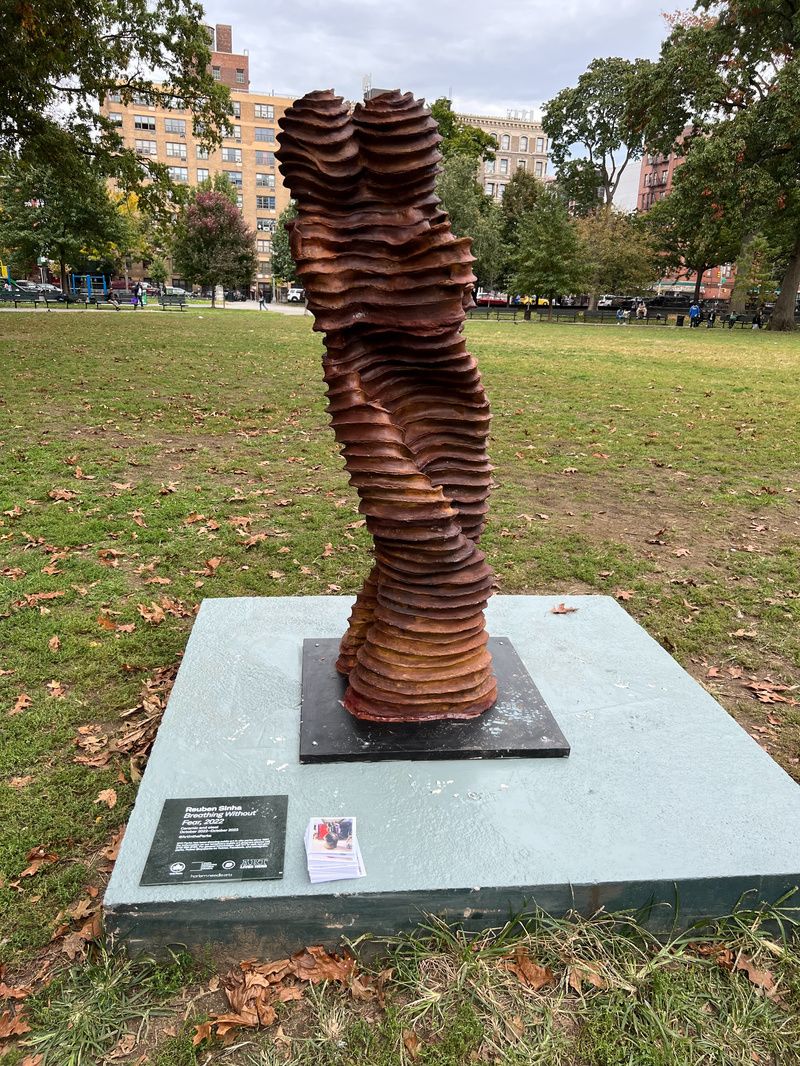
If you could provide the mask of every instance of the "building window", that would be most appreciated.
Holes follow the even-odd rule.
[[[237,124],[232,124],[229,131],[225,135],[226,137],[241,141],[241,126]]]
[[[241,164],[242,160],[242,149],[234,148],[222,147],[221,152],[222,162]]]
[[[271,250],[272,246],[271,240],[267,239],[257,239],[257,252],[264,254],[271,254]]]
[[[179,166],[168,166],[168,172],[170,177],[174,182],[183,183],[188,183],[188,168]]]
[[[151,116],[134,115],[134,128],[137,130],[155,131],[156,127],[155,117]]]
[[[509,162],[507,158],[502,158],[499,162],[499,173],[503,175],[508,173],[508,162]]]
[[[230,112],[233,117],[238,119],[241,118],[241,103],[238,101],[232,101],[231,104],[231,112]]]
[[[270,265],[271,265],[269,260],[260,260],[258,264],[258,271],[259,275],[269,275],[270,271]]]
[[[275,210],[275,195],[263,196],[260,195],[256,197],[256,208],[260,210]]]
[[[135,105],[142,106],[152,106],[152,101],[148,95],[143,93],[134,93],[132,97],[132,101]]]
[[[117,126],[121,126],[123,122],[123,116],[121,113],[111,112],[107,115],[110,122]]]
[[[113,102],[117,103],[121,102],[121,94],[119,90],[113,90],[108,93],[106,98],[107,102]]]
[[[165,120],[165,132],[185,136],[186,132],[186,121],[182,119],[175,119],[169,118]]]
[[[196,148],[196,158],[206,160],[209,158],[209,153],[208,148],[198,145]]]
[[[235,171],[225,170],[223,172],[227,177],[231,184],[240,189],[242,185],[242,171]]]
[[[241,68],[237,68],[235,75],[235,80],[237,84],[244,84],[245,80],[245,71]]]
[[[490,160],[485,162],[485,174],[494,174],[495,170],[495,164],[494,160]]]
[[[274,128],[256,127],[254,129],[254,139],[257,141],[273,143],[275,139],[275,133]]]
[[[519,152],[528,152],[528,138],[525,136],[520,136],[519,143]]]
[[[258,119],[263,119],[274,120],[274,105],[254,104],[254,117]]]
[[[135,152],[139,155],[148,155],[153,156],[157,155],[157,143],[153,140],[135,139]]]
[[[221,81],[221,68],[218,66],[212,66],[212,73],[214,80]]]
[[[510,137],[508,134],[504,134],[501,136],[501,140],[500,144],[501,150],[510,150]]]
[[[544,150],[544,138],[540,137],[537,137],[536,142],[536,149],[537,153],[542,153]]]
[[[497,186],[498,196],[502,201],[502,199],[506,190],[506,184],[502,184]]]
[[[187,159],[187,148],[185,143],[181,142],[166,142],[166,153],[168,157]]]
[[[257,218],[256,227],[257,231],[262,232],[267,232],[274,233],[276,226],[276,219],[261,218]]]
[[[275,175],[270,173],[264,173],[256,172],[256,186],[273,189],[275,188]]]
[[[535,165],[535,174],[538,178],[543,176],[543,161],[537,161]]]
[[[493,197],[495,188],[494,183],[488,182],[485,186],[485,190],[486,194]]]
[[[524,171],[526,170],[526,161],[523,159],[517,159],[517,169]]]
[[[667,171],[666,169],[662,171],[662,184],[666,184],[668,175],[668,169]]]
[[[268,166],[273,167],[275,164],[275,156],[273,152],[261,150],[256,150],[255,155],[255,159],[256,165]]]
[[[198,184],[207,181],[209,178],[209,170],[205,168],[197,168],[197,180]]]
[[[174,110],[184,110],[185,106],[184,102],[180,97],[174,96],[170,96],[165,99],[164,105],[167,109]]]

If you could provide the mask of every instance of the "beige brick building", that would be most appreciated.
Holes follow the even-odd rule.
[[[292,102],[292,97],[250,91],[249,56],[233,53],[231,27],[220,25],[209,29],[213,47],[211,65],[213,76],[230,87],[232,100],[231,133],[214,152],[205,152],[192,133],[192,115],[174,98],[170,106],[154,105],[142,98],[123,105],[118,93],[109,94],[102,111],[117,122],[125,143],[142,155],[168,165],[174,182],[192,186],[211,176],[224,172],[236,188],[243,216],[257,236],[258,270],[257,281],[262,284],[271,280],[271,238],[279,215],[289,204],[289,195],[282,183],[274,155],[277,145],[278,121]]]
[[[505,118],[459,113],[458,118],[465,123],[480,128],[494,137],[498,146],[495,160],[482,163],[479,167],[479,181],[487,194],[498,200],[502,199],[507,183],[518,169],[523,169],[544,181],[547,175],[547,138],[540,123],[535,121],[528,111],[510,111]]]

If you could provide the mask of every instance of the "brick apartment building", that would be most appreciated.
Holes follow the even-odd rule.
[[[495,160],[482,163],[479,167],[478,179],[487,194],[497,200],[501,200],[508,182],[517,170],[525,170],[544,181],[547,175],[547,138],[540,123],[534,120],[528,111],[509,111],[506,118],[468,114],[458,114],[458,118],[464,123],[480,128],[494,137],[498,146]]]
[[[656,202],[666,197],[671,191],[675,173],[685,158],[674,153],[667,154],[651,154],[643,155],[640,171],[637,206],[639,212],[646,212]],[[710,269],[703,275],[702,294],[704,299],[729,301],[731,297],[736,275],[735,264],[727,263]],[[659,292],[672,294],[693,293],[697,275],[679,276],[667,276],[662,278],[657,288]]]
[[[231,132],[214,152],[201,148],[192,131],[192,115],[175,96],[169,106],[141,97],[125,105],[118,92],[108,94],[101,111],[118,124],[124,142],[140,154],[166,165],[174,182],[193,186],[216,174],[225,173],[238,192],[239,205],[247,224],[256,231],[258,260],[257,284],[271,281],[271,239],[280,213],[289,205],[289,191],[284,187],[275,159],[278,122],[295,98],[251,91],[248,53],[234,53],[232,26],[207,27],[212,46],[211,70],[214,77],[230,88],[232,105]],[[497,159],[479,166],[479,180],[486,193],[501,200],[508,179],[521,168],[545,180],[547,165],[547,140],[540,124],[531,119],[527,112],[510,112],[506,119],[476,115],[458,115],[461,120],[491,133],[498,143]]]
[[[280,213],[288,206],[289,197],[276,166],[275,155],[278,121],[294,98],[250,91],[249,56],[244,53],[234,53],[232,49],[232,28],[225,24],[208,29],[212,40],[211,69],[214,77],[231,88],[231,134],[225,137],[220,148],[210,152],[202,148],[192,132],[192,116],[175,97],[169,107],[151,103],[145,98],[134,99],[130,104],[123,104],[118,93],[110,93],[102,108],[103,112],[118,123],[124,142],[141,154],[168,165],[173,182],[192,186],[215,174],[225,173],[237,190],[240,209],[249,226],[256,231],[258,262],[257,282],[263,284],[271,280],[271,239]]]

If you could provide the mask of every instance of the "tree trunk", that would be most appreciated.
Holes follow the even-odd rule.
[[[693,302],[699,305],[703,276],[708,268],[706,266],[702,266],[697,271],[697,278],[695,284],[694,291]]]
[[[594,292],[590,294],[589,300],[589,304],[587,310],[592,311],[596,311],[599,298],[599,294]]]
[[[749,234],[743,242],[736,264],[736,278],[731,296],[730,311],[739,315],[744,315],[746,307],[750,276],[753,264],[753,242],[756,234]]]
[[[67,295],[66,272],[66,265],[64,256],[62,254],[59,258],[60,276],[61,289],[63,294]]]
[[[216,285],[212,283],[211,290],[211,309],[215,308],[215,303]]]
[[[786,270],[781,283],[781,288],[769,324],[771,330],[789,331],[795,329],[795,311],[798,287],[800,286],[800,237],[799,235],[793,247]]]

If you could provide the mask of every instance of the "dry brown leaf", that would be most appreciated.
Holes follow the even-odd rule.
[[[26,787],[33,779],[33,775],[22,776],[12,777],[8,782],[9,787],[16,790]]]
[[[63,685],[60,681],[54,679],[47,683],[47,688],[48,692],[51,697],[61,699],[65,698],[66,691]]]
[[[285,573],[275,570],[269,572],[270,577],[275,580],[280,580],[285,577]]]
[[[19,567],[7,567],[2,570],[2,575],[12,581],[19,580],[26,576],[26,571]]]
[[[538,964],[532,960],[526,950],[518,947],[511,958],[507,958],[506,965],[507,969],[514,973],[522,984],[536,991],[555,980],[553,972],[547,967]]]
[[[35,876],[42,867],[58,861],[58,857],[56,854],[47,852],[43,846],[31,849],[27,855],[29,865],[19,874],[19,878]]]
[[[103,803],[107,805],[109,809],[113,809],[117,802],[117,792],[112,788],[108,788],[99,792],[94,804]]]
[[[775,981],[774,976],[770,971],[758,969],[753,960],[743,953],[739,952],[733,965],[734,971],[741,971],[745,973],[752,984],[769,995],[775,992]]]
[[[176,492],[178,487],[177,483],[170,481],[166,485],[162,484],[159,490],[159,495],[167,495]]]
[[[55,652],[59,650],[61,644],[60,639],[57,635],[53,635],[48,642],[48,647],[50,651]]]
[[[64,596],[64,591],[52,591],[48,592],[43,592],[25,595],[23,599],[14,602],[15,607],[20,608],[37,607],[42,601],[47,601]]]
[[[164,621],[165,613],[162,607],[154,601],[151,601],[150,607],[144,604],[138,604],[137,609],[142,618],[149,623],[155,626]]]
[[[103,858],[113,862],[118,858],[119,851],[125,832],[125,826],[121,825],[112,835],[109,844],[105,846],[101,849],[100,854]]]
[[[205,521],[205,516],[197,512],[192,512],[183,520],[183,524],[190,525]]]
[[[120,1039],[111,1052],[107,1056],[108,1060],[114,1060],[124,1058],[131,1054],[137,1043],[136,1036],[132,1033],[126,1033]]]
[[[145,585],[155,584],[162,585],[169,585],[173,582],[169,578],[160,576],[154,576],[143,581]]]
[[[103,565],[114,568],[118,567],[120,559],[125,557],[125,553],[116,549],[110,548],[98,550],[98,557]]]
[[[96,621],[99,626],[107,630],[112,631],[116,629],[116,623],[111,619],[105,615],[100,614],[97,618]]]
[[[31,995],[33,991],[32,987],[24,986],[10,987],[0,980],[0,999],[7,999],[22,1000]]]
[[[573,613],[579,609],[575,607],[568,607],[563,602],[552,608],[550,613],[561,615]]]
[[[32,703],[32,699],[25,693],[21,693],[17,698],[13,707],[8,713],[8,716],[13,716],[21,713],[29,707]]]
[[[334,552],[333,547],[331,543],[327,543],[322,553],[322,558],[327,558],[332,556]]]
[[[421,1042],[416,1033],[409,1029],[402,1032],[402,1038],[405,1049],[411,1059],[417,1059],[420,1053]]]
[[[691,555],[690,550],[685,548],[675,548],[671,554],[676,557],[687,557]]]
[[[192,1045],[196,1047],[202,1042],[212,1037],[212,1023],[207,1021],[195,1026],[195,1031],[192,1040]]]
[[[0,1014],[0,1040],[22,1035],[30,1031],[30,1026],[22,1013],[15,1014],[9,1011]]]
[[[616,598],[621,601],[627,601],[631,599],[636,593],[632,590],[618,590],[614,593]]]
[[[40,1066],[44,1062],[44,1058],[43,1054],[34,1054],[30,1055],[26,1055],[21,1061],[20,1066]]]
[[[78,494],[73,491],[60,488],[54,488],[48,492],[48,496],[52,499],[58,501],[67,501],[76,498]]]

